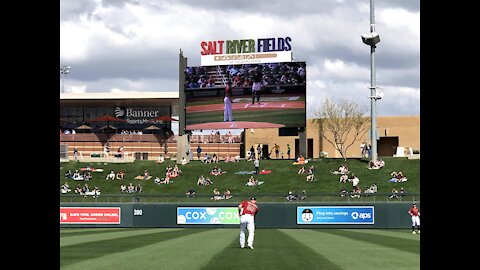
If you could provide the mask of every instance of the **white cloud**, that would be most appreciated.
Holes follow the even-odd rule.
[[[307,105],[314,104],[324,97],[349,96],[368,106],[368,90],[370,75],[369,48],[361,42],[360,35],[369,30],[369,2],[365,1],[352,3],[340,0],[313,1],[288,8],[283,5],[264,3],[255,3],[255,7],[246,7],[230,4],[221,7],[197,4],[193,1],[138,1],[134,4],[119,2],[86,1],[76,4],[61,0],[62,12],[60,26],[60,64],[73,66],[66,84],[66,91],[100,92],[131,91],[178,91],[178,53],[181,48],[190,65],[200,65],[200,41],[291,36],[293,54],[297,61],[307,61]],[[406,10],[402,3],[385,1],[376,7],[376,26],[381,38],[377,51],[377,84],[385,88],[385,98],[379,101],[379,111],[394,114],[414,114],[419,112],[419,91],[420,13],[414,9]],[[383,105],[389,104],[393,89],[398,103],[405,107]]]

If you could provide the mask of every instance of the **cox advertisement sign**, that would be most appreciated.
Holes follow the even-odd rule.
[[[177,207],[177,224],[240,224],[240,220],[237,207]]]
[[[121,211],[120,207],[60,207],[60,224],[120,224]]]
[[[320,207],[316,206],[303,206],[301,207],[297,207],[297,224],[374,224],[374,206],[324,206]]]

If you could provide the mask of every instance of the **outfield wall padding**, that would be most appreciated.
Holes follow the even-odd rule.
[[[260,210],[256,218],[256,228],[355,228],[396,229],[411,228],[411,219],[408,213],[411,203],[398,202],[394,203],[343,204],[335,203],[298,203],[258,203]],[[92,204],[70,203],[61,203],[61,207],[121,207],[120,224],[60,224],[61,228],[76,227],[121,227],[144,228],[151,227],[156,228],[160,227],[171,228],[181,227],[186,228],[192,227],[197,228],[204,227],[211,227],[216,228],[223,227],[227,228],[234,227],[238,227],[238,224],[197,224],[177,225],[177,207],[236,207],[238,203],[194,203],[185,204],[177,203],[167,203],[163,204],[157,203],[102,203]],[[347,206],[351,207],[362,206],[374,206],[374,224],[297,224],[297,207],[306,206],[311,207],[316,206],[320,207],[327,206]],[[417,207],[421,210],[420,203],[417,201]]]

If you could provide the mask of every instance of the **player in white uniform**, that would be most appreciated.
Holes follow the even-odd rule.
[[[247,244],[250,249],[254,249],[253,247],[255,227],[254,217],[260,208],[256,204],[256,200],[253,196],[249,201],[245,200],[241,202],[238,206],[239,213],[240,217],[240,244],[241,248],[245,248],[245,229],[249,230],[248,231],[248,235]]]
[[[230,95],[227,93],[224,98],[224,120],[225,122],[229,122],[234,121],[233,117],[232,108],[232,101]]]

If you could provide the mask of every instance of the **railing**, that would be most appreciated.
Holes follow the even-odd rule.
[[[221,79],[223,84],[223,85],[227,85],[227,81],[224,74],[222,68],[221,70],[220,66],[216,66],[217,74]]]
[[[389,203],[408,202],[420,202],[420,193],[405,193],[404,195],[389,199],[390,193],[360,194],[360,198],[352,198],[350,194],[343,196],[336,192],[329,193],[308,193],[304,200],[297,200],[287,201],[287,194],[281,194],[275,193],[267,194],[231,194],[232,198],[228,200],[212,200],[213,194],[196,194],[195,197],[188,197],[182,194],[141,194],[137,193],[125,194],[100,194],[99,196],[71,194],[60,194],[60,202],[77,203],[95,203],[100,202],[105,203],[177,203],[192,202],[235,203],[254,195],[259,203],[265,202],[308,203],[316,202],[321,203],[366,203],[385,202]]]

